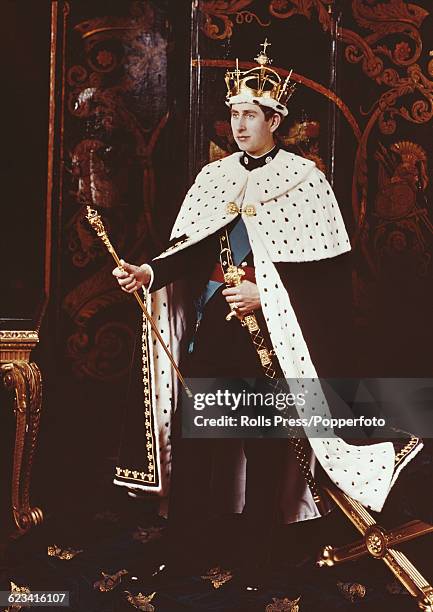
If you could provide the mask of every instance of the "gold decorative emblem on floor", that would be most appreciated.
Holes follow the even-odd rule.
[[[207,574],[200,577],[204,580],[209,580],[212,584],[212,586],[216,589],[220,588],[221,586],[229,581],[233,578],[233,573],[229,570],[223,570],[219,566],[209,569]]]
[[[300,597],[299,597],[294,600],[290,600],[287,598],[280,599],[276,598],[273,598],[273,602],[267,605],[264,612],[299,612],[300,608],[299,605]]]
[[[93,584],[93,589],[98,589],[102,592],[108,592],[113,590],[121,583],[122,577],[128,574],[128,572],[126,569],[122,569],[111,575],[102,571],[101,573],[103,577],[101,580],[97,581]]]
[[[353,603],[359,599],[365,598],[366,592],[366,587],[360,583],[344,582],[337,582],[337,587],[340,592],[344,598]]]
[[[48,556],[54,557],[63,560],[70,560],[84,551],[80,549],[64,548],[60,547],[54,544],[54,545],[48,547],[47,552]]]
[[[129,591],[125,591],[127,601],[135,608],[143,612],[155,612],[155,607],[150,603],[153,599],[157,592],[154,592],[149,595],[143,595],[141,592],[136,595],[132,595]]]
[[[30,594],[31,591],[28,587],[24,586],[19,587],[18,585],[11,581],[10,584],[10,592],[13,593],[20,594],[18,593],[25,594]],[[18,604],[14,604],[4,609],[4,612],[18,612],[22,609],[24,608],[24,604],[22,605]]]

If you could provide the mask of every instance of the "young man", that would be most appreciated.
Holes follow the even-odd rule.
[[[247,154],[240,161],[248,171],[260,167],[274,158],[279,149],[275,143],[273,134],[281,123],[282,117],[280,113],[274,112],[269,113],[269,108],[247,102],[231,105],[231,126],[234,138],[240,150]],[[260,296],[256,284],[244,279],[239,288],[228,288],[222,291],[228,304],[236,304],[236,310],[241,316],[260,308]],[[120,286],[125,292],[132,293],[142,287],[148,287],[153,277],[153,269],[148,263],[138,266],[123,262],[123,269],[116,268],[113,273],[117,278]],[[171,273],[171,280],[175,280],[176,273]],[[188,271],[184,269],[181,274]],[[171,260],[169,266],[173,265]]]
[[[183,374],[192,378],[264,378],[264,364],[247,328],[236,320],[226,321],[227,314],[233,310],[238,320],[253,312],[277,375],[292,379],[344,375],[340,367],[348,355],[336,340],[341,339],[342,317],[349,312],[350,296],[339,311],[335,304],[345,299],[341,283],[350,244],[338,206],[329,184],[313,162],[280,149],[273,137],[287,111],[286,103],[292,92],[287,79],[283,84],[278,74],[270,68],[264,51],[256,58],[259,66],[243,74],[238,70],[226,74],[232,131],[240,152],[204,167],[186,196],[173,229],[170,247],[153,261],[138,266],[125,262],[113,271],[123,291],[132,292],[146,286],[152,292],[154,313],[162,327],[170,325],[166,297],[157,301],[160,290],[181,277],[192,280],[191,296],[195,299],[195,321],[188,333],[189,352],[182,364]],[[245,528],[241,559],[253,566],[267,560],[273,526],[321,516],[286,439],[208,440],[182,439],[179,410],[172,425],[173,471],[168,517],[176,554],[187,548],[190,532],[209,531],[210,520],[241,511]],[[377,444],[374,450],[348,445],[339,439],[311,438],[310,443],[321,465],[346,493],[379,511],[394,479],[394,450],[391,443]],[[225,287],[223,274],[226,244],[230,244],[234,265],[242,268],[245,278],[237,287]],[[118,483],[136,487],[130,469],[118,471]],[[153,365],[161,372],[161,354],[156,344],[153,350]],[[170,385],[170,376],[157,382],[159,391]],[[360,461],[369,466],[368,476],[357,471]],[[178,331],[165,331],[169,342],[178,336]],[[314,455],[310,463],[314,471]]]

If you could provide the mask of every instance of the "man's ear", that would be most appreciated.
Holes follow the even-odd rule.
[[[271,118],[270,124],[270,128],[272,133],[275,132],[281,123],[282,119],[281,115],[278,113],[274,113]]]

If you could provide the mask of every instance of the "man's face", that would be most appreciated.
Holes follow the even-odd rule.
[[[241,151],[244,151],[254,156],[260,156],[270,150],[274,145],[273,133],[280,123],[278,113],[266,121],[264,113],[257,105],[250,103],[240,103],[231,105],[231,126],[234,138]]]

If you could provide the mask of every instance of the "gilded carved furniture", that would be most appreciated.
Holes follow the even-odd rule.
[[[39,507],[32,507],[30,500],[30,486],[32,465],[36,446],[40,420],[42,393],[41,374],[37,365],[30,361],[31,352],[37,344],[39,340],[37,332],[32,330],[10,330],[0,329],[0,366],[1,382],[5,389],[9,391],[12,399],[16,423],[16,427],[11,484],[12,488],[11,494],[13,518],[20,533],[24,533],[34,525],[40,524],[43,519],[43,512]]]

